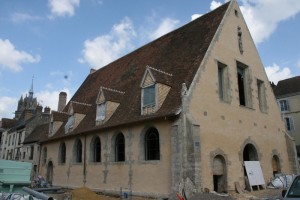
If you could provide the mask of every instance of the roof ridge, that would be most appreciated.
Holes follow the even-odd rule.
[[[169,73],[163,71],[159,69],[157,69],[148,65],[147,66],[148,68],[159,72],[167,75],[172,77],[173,75]]]
[[[91,106],[91,104],[84,103],[75,101],[70,101],[73,103],[81,104],[82,105]]]
[[[52,111],[54,112],[62,114],[69,114],[67,112],[57,111]]]
[[[104,89],[109,91],[116,92],[121,94],[125,94],[126,93],[118,90],[117,90],[105,87],[101,86],[101,89]]]

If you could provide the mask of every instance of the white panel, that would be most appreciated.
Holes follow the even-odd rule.
[[[245,166],[247,175],[249,180],[249,183],[251,187],[257,185],[265,185],[265,183],[262,171],[261,166],[259,161],[244,161]]]

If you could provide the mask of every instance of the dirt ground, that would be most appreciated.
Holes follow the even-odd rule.
[[[258,190],[250,192],[246,191],[245,191],[241,194],[234,192],[229,193],[228,196],[223,196],[216,194],[209,193],[201,194],[197,194],[192,197],[191,197],[187,200],[274,200],[279,197],[281,197],[281,189],[261,189],[263,190]],[[57,200],[119,200],[122,199],[118,196],[107,196],[99,194],[97,194],[89,189],[85,187],[84,187],[73,190],[69,191],[68,191],[62,194],[47,194],[50,196],[56,199]],[[142,197],[135,197],[135,196],[131,198],[129,197],[126,199],[123,196],[123,200],[151,200],[155,200],[154,199]],[[176,200],[178,199],[173,199]]]

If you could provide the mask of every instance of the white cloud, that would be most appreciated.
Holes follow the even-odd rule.
[[[42,20],[42,18],[38,16],[34,16],[27,13],[13,13],[11,16],[11,18],[12,22],[16,23],[20,23],[28,21],[37,21]]]
[[[38,103],[44,107],[46,107],[46,106],[51,108],[51,110],[57,110],[59,95],[60,91],[61,93],[62,91],[67,93],[67,102],[68,102],[71,96],[70,91],[68,88],[63,88],[62,90],[52,91],[47,90],[41,91],[35,94],[36,97],[38,101]]]
[[[177,20],[169,18],[164,18],[158,26],[153,32],[149,33],[149,39],[153,40],[160,37],[165,34],[173,30],[178,26],[179,22],[179,20]]]
[[[7,69],[11,70],[15,72],[18,72],[22,70],[22,68],[21,64],[24,63],[36,63],[40,61],[40,57],[39,55],[35,56],[35,57],[28,53],[23,51],[16,50],[13,44],[8,40],[7,39],[5,40],[0,39],[0,69]]]
[[[18,101],[16,98],[8,97],[0,97],[0,121],[3,118],[13,118],[14,116],[13,112],[16,110],[16,106]]]
[[[222,5],[222,3],[220,2],[218,2],[214,0],[211,2],[210,9],[211,10],[213,10]]]
[[[276,29],[279,23],[290,18],[294,16],[300,12],[300,1],[298,0],[280,1],[282,0],[243,0],[241,4],[241,10],[248,26],[252,36],[256,44],[260,43],[267,39]]]
[[[111,32],[108,34],[99,36],[91,40],[89,39],[84,42],[84,48],[82,51],[83,57],[78,60],[81,63],[88,63],[93,68],[98,69],[108,64],[114,60],[119,57],[124,53],[132,49],[133,47],[132,40],[136,37],[136,33],[134,29],[133,25],[131,21],[127,16],[120,23],[113,26]]]
[[[202,16],[201,14],[193,14],[191,17],[191,21],[192,21]]]
[[[80,1],[81,0],[48,0],[48,4],[49,4],[51,10],[51,14],[50,18],[57,17],[69,16],[70,17],[74,15],[75,13],[75,8],[78,7],[79,7]]]
[[[269,79],[269,81],[274,82],[276,85],[278,81],[292,77],[291,71],[288,67],[284,67],[282,70],[281,67],[276,64],[273,64],[273,66],[269,66],[265,67],[266,72]]]

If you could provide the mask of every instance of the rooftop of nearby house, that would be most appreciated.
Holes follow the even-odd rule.
[[[221,22],[230,2],[229,2],[187,24],[178,29],[171,32],[119,59],[98,70],[93,73],[89,74],[85,80],[66,106],[62,112],[68,112],[71,102],[79,102],[83,104],[75,108],[84,108],[85,117],[73,132],[65,135],[64,128],[64,124],[49,140],[76,134],[86,132],[149,120],[172,117],[176,116],[180,112],[181,106],[181,91],[183,82],[189,88],[202,61]],[[157,82],[171,87],[171,89],[159,110],[152,114],[146,115],[141,115],[141,81],[148,66]],[[108,121],[100,125],[96,125],[96,102],[101,87],[106,89],[103,94],[108,98],[120,103],[119,106]],[[113,92],[114,90],[119,92]]]
[[[31,133],[31,134],[26,137],[23,143],[24,144],[34,143],[39,141],[41,139],[46,137],[44,136],[48,134],[49,126],[49,124],[47,123],[45,124],[43,124],[36,127]]]
[[[296,77],[291,78],[279,81],[277,85],[274,89],[274,93],[277,98],[280,97],[289,96],[298,93],[300,94],[300,76],[296,76]]]

